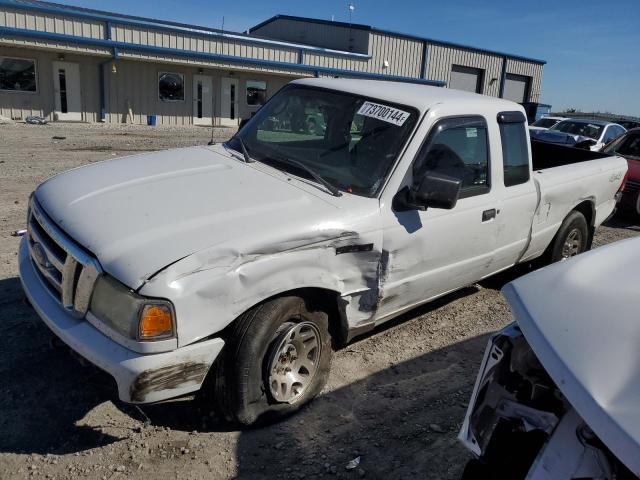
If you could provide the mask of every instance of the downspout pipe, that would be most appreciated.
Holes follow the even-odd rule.
[[[504,98],[504,90],[506,78],[507,62],[507,57],[503,55],[502,60],[502,69],[499,88],[499,98]]]

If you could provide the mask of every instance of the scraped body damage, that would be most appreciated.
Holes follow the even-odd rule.
[[[351,222],[312,225],[296,234],[282,230],[280,239],[277,234],[260,238],[243,238],[241,242],[230,242],[197,252],[173,264],[150,279],[139,292],[145,295],[172,298],[179,318],[178,331],[179,346],[183,346],[221,331],[238,316],[261,301],[288,291],[304,288],[317,288],[335,292],[347,330],[355,330],[373,324],[377,307],[381,299],[383,271],[382,235],[377,220],[377,209]]]

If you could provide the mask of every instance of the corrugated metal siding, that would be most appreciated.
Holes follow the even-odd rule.
[[[333,56],[316,53],[305,53],[305,63],[310,65],[347,70],[352,70],[373,73],[403,76],[419,78],[421,73],[422,51],[423,42],[414,40],[375,33],[370,33],[369,52],[367,53],[372,56],[370,60],[351,57]],[[389,68],[384,68],[384,60],[389,61]]]
[[[111,54],[110,49],[106,48],[90,46],[80,45],[73,43],[47,40],[22,38],[2,35],[0,33],[0,44],[8,46],[32,48],[72,52],[93,55],[99,55],[110,56]]]
[[[338,56],[330,56],[322,54],[306,52],[304,56],[304,63],[308,65],[330,68],[349,70],[363,71],[367,72],[370,71],[369,62],[367,59],[362,59],[350,57]]]
[[[538,102],[540,97],[541,87],[541,82],[543,65],[512,59],[507,59],[507,73],[527,76],[531,78],[530,83],[529,101],[534,102]]]
[[[250,71],[270,73],[286,75],[292,75],[298,77],[308,76],[303,73],[292,70],[270,68],[257,65],[239,64],[233,62],[209,61],[201,59],[187,57],[175,55],[157,54],[153,54],[138,52],[121,51],[118,58],[127,59],[134,59],[146,62],[171,63],[175,64],[199,66],[203,66],[221,69],[227,69],[237,71]]]
[[[422,56],[422,52],[423,42],[406,38],[393,36],[379,33],[370,33],[370,42],[369,53],[372,57],[367,71],[387,74],[420,78]],[[389,67],[384,69],[383,65],[385,60],[389,62]]]
[[[452,65],[458,65],[476,68],[484,70],[484,76],[482,93],[486,95],[498,96],[501,75],[502,63],[502,57],[498,55],[492,55],[484,53],[479,53],[464,49],[434,44],[428,44],[427,78],[434,80],[440,80],[449,83]]]
[[[343,26],[306,22],[280,18],[257,29],[251,33],[256,36],[292,42],[337,50],[349,51],[350,43],[348,39],[352,39],[353,52],[366,54],[369,50],[369,32],[361,29],[350,29]]]
[[[101,22],[75,18],[70,16],[56,15],[17,10],[4,7],[0,8],[0,26],[34,30],[53,33],[80,36],[99,39],[105,38],[104,24]]]
[[[54,107],[54,100],[52,62],[57,59],[57,55],[52,52],[0,47],[0,56],[33,59],[36,63],[37,93],[14,92],[0,91],[0,114],[15,119],[23,119],[31,115],[41,116],[53,121],[52,114]],[[65,61],[76,62],[80,65],[82,116],[82,121],[93,122],[98,121],[99,103],[98,76],[98,66],[99,60],[83,56],[66,55]]]
[[[246,43],[236,39],[226,37],[197,35],[186,32],[170,32],[146,28],[113,24],[112,29],[112,37],[115,41],[143,45],[216,54],[230,55],[248,58],[294,63],[298,61],[298,50],[294,48]]]

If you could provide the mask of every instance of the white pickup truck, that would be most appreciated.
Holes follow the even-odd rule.
[[[530,144],[523,108],[512,102],[458,91],[418,85],[342,79],[304,79],[285,86],[226,144],[165,151],[106,161],[55,176],[38,187],[30,200],[28,231],[19,248],[20,277],[29,301],[51,330],[76,352],[114,377],[123,402],[151,403],[199,391],[211,392],[211,407],[243,425],[274,418],[298,409],[322,390],[328,375],[332,348],[410,309],[524,261],[544,256],[551,262],[589,250],[594,229],[613,212],[628,164],[621,158],[549,144]]]

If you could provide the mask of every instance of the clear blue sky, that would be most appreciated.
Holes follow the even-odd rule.
[[[546,60],[543,76],[541,102],[553,104],[554,109],[572,107],[585,111],[598,110],[640,116],[640,0],[408,0],[402,1],[354,0],[353,22],[398,31]],[[62,3],[220,28],[224,17],[226,30],[242,31],[276,14],[298,15],[325,19],[348,20],[348,1],[328,0],[305,1],[280,0],[276,1],[254,0],[215,1],[197,0],[111,0],[107,1],[85,0],[56,0]]]

